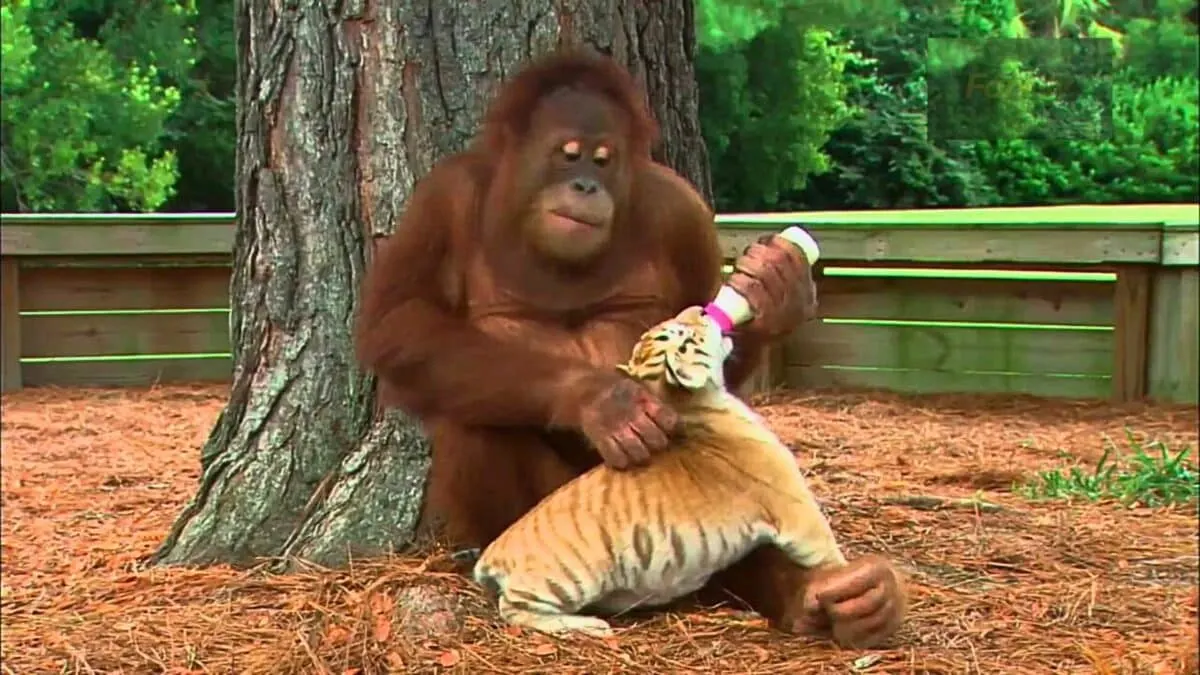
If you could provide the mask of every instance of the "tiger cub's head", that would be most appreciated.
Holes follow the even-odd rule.
[[[694,394],[706,389],[715,391],[723,390],[725,386],[723,371],[725,359],[732,350],[732,341],[723,335],[716,323],[706,318],[701,307],[693,306],[684,310],[675,317],[659,324],[646,331],[635,345],[630,359],[624,364],[618,365],[618,369],[630,376],[646,383],[663,395],[672,389]]]

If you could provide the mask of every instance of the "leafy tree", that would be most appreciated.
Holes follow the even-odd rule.
[[[978,162],[1008,204],[1036,204],[1078,202],[1096,203],[1193,202],[1200,198],[1200,118],[1200,83],[1195,76],[1161,78],[1146,85],[1122,80],[1113,86],[1113,127],[1111,137],[1095,141],[1047,139],[978,145],[974,150]]]
[[[986,45],[985,37],[1014,37],[1018,11],[1012,0],[990,0],[952,5],[932,0],[908,0],[893,21],[881,21],[866,27],[852,26],[839,32],[863,56],[847,66],[848,99],[856,113],[833,133],[824,150],[830,157],[830,171],[812,178],[804,189],[788,196],[784,204],[791,208],[911,208],[993,204],[998,198],[969,152],[971,144],[938,138],[948,130],[928,128],[934,123],[946,123],[946,117],[930,119],[930,66],[940,91],[963,92],[971,75],[996,84],[1004,91],[1031,93],[1027,73],[1004,59],[972,53],[954,54],[952,42],[942,42],[944,48],[930,56],[929,38],[963,38],[967,45]],[[974,133],[993,132],[1018,133],[1030,120],[1029,101],[1020,97],[999,97],[981,109],[990,119],[975,121]],[[935,100],[934,110],[948,110],[953,102]],[[972,61],[988,71],[966,69]],[[953,77],[949,84],[936,78]]]
[[[237,66],[234,25],[234,0],[196,0],[197,10],[193,21],[196,49],[195,62],[187,73],[181,73],[177,82],[183,101],[166,123],[163,143],[176,154],[181,178],[174,197],[162,207],[167,211],[234,211],[235,179],[235,156],[237,137],[235,120],[236,108],[235,94]]]
[[[233,210],[236,135],[234,98],[236,65],[233,0],[187,0],[185,11],[170,11],[170,7],[148,8],[131,0],[70,0],[63,9],[80,35],[97,39],[122,62],[134,62],[149,55],[157,66],[163,83],[179,90],[180,101],[165,122],[160,139],[162,146],[176,155],[180,179],[172,196],[159,208],[169,211]]]
[[[700,48],[695,66],[701,91],[701,123],[712,166],[716,208],[725,211],[769,210],[780,206],[782,196],[800,190],[811,176],[828,170],[828,158],[822,149],[832,131],[847,121],[853,110],[847,103],[844,69],[857,57],[849,45],[836,39],[831,27],[872,23],[899,10],[893,0],[859,0],[848,2],[829,0],[701,0],[696,4]]]
[[[121,12],[105,3],[55,2],[48,0],[8,0],[0,10],[3,32],[3,108],[0,125],[3,158],[0,182],[0,208],[6,211],[51,211],[156,210],[171,197],[178,175],[176,155],[161,144],[165,124],[180,102],[180,89],[165,83],[162,64],[183,69],[189,63],[191,44],[187,26],[194,9],[186,0],[170,0]],[[91,16],[105,16],[91,35],[80,30]],[[129,47],[122,55],[119,45]]]
[[[1193,200],[1196,189],[1194,80],[1200,72],[1194,0],[968,0],[696,0],[697,72],[700,87],[702,132],[710,152],[679,144],[680,138],[666,138],[665,159],[712,165],[714,202],[721,211],[1057,203],[1065,201]],[[149,4],[126,0],[13,0],[3,5],[3,118],[0,124],[0,206],[7,210],[231,210],[234,204],[235,104],[234,0],[176,0]],[[1114,46],[1111,77],[1095,77],[1095,64],[1070,54],[1078,38],[1104,38]],[[979,82],[1001,95],[977,95]],[[690,165],[687,172],[708,179]]]
[[[950,6],[926,0],[910,0],[895,25],[851,28],[840,32],[865,58],[847,64],[849,102],[857,114],[835,131],[823,149],[830,157],[830,171],[813,177],[801,194],[780,200],[782,205],[811,208],[878,208],[1062,203],[1067,202],[1194,201],[1197,191],[1195,26],[1183,20],[1187,4],[1179,0],[1092,2],[1063,2],[1034,6],[1031,0],[979,0]],[[970,79],[1007,82],[981,106],[965,97]],[[1103,38],[1115,47],[1109,54],[1073,50],[1081,37]],[[967,125],[956,135],[979,140],[950,142],[938,136],[956,136],[949,121]],[[1112,77],[1096,77],[1096,68],[1111,63]],[[1060,38],[1030,43],[1026,39],[1037,36]],[[994,50],[1014,49],[1010,58]]]
[[[1195,25],[1176,19],[1172,20],[1165,18],[1139,18],[1130,22],[1124,41],[1125,53],[1124,67],[1139,79],[1150,80],[1161,77],[1180,77],[1195,76],[1200,70],[1200,56]]]
[[[697,76],[706,93],[701,105],[701,123],[705,133],[715,184],[715,206],[720,210],[765,210],[778,203],[780,193],[801,188],[810,174],[826,170],[827,158],[822,150],[830,131],[840,125],[848,116],[842,72],[852,52],[832,42],[829,31],[799,29],[789,20],[765,29],[741,46],[724,50],[702,49],[697,60]]]
[[[1198,48],[1195,26],[1183,18],[1189,3],[1176,0],[1160,0],[1148,3],[1120,2],[1108,7],[1088,5],[1093,25],[1105,25],[1118,49],[1113,77],[1095,79],[1108,84],[1111,93],[1104,97],[1099,87],[1088,94],[1111,110],[1111,126],[1105,136],[1081,140],[1051,133],[1011,142],[976,145],[972,150],[979,165],[1008,204],[1179,202],[1192,202],[1200,198],[1200,149],[1197,137],[1200,91],[1197,79]]]

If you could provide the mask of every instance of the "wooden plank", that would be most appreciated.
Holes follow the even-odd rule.
[[[723,226],[734,227],[743,225],[777,226],[781,229],[792,224],[829,223],[852,227],[886,226],[891,228],[988,227],[1047,229],[1051,226],[1058,229],[1121,229],[1139,225],[1155,226],[1161,223],[1189,223],[1195,225],[1200,221],[1200,204],[1154,204],[1098,205],[1094,204],[1006,207],[878,210],[753,213],[729,213],[717,215],[717,222]]]
[[[1033,374],[978,374],[925,371],[853,370],[814,366],[789,366],[788,371],[788,386],[809,390],[819,388],[880,389],[903,393],[990,393],[1023,394],[1046,397],[1084,399],[1106,398],[1111,387],[1109,378],[1063,377],[1052,377]]]
[[[810,222],[889,224],[897,227],[954,225],[959,226],[1055,227],[1118,228],[1134,224],[1170,222],[1197,224],[1200,220],[1200,204],[1150,203],[1146,204],[1103,205],[1087,204],[1040,206],[922,209],[837,211],[807,211],[760,213],[731,213],[717,214],[717,222],[723,224],[754,223],[783,224]],[[234,224],[236,212],[202,212],[198,213],[100,213],[2,214],[5,224],[24,224],[38,222],[86,224],[208,222]]]
[[[21,348],[19,264],[15,258],[0,258],[0,391],[5,392],[15,391],[22,388],[22,373],[20,360]]]
[[[232,357],[209,358],[120,360],[98,361],[66,361],[25,363],[26,386],[146,386],[156,384],[203,382],[228,382],[232,376]]]
[[[871,261],[827,262],[822,259],[816,267],[821,276],[892,276],[942,278],[974,278],[1004,280],[1014,280],[1031,275],[1046,275],[1055,276],[1084,274],[1093,277],[1088,279],[1061,278],[1056,280],[1115,281],[1115,271],[1118,265],[1106,264],[1033,263],[1026,262],[1012,263],[994,261],[985,263],[945,261],[935,262],[907,261]]]
[[[830,318],[881,319],[936,321],[1019,323],[1101,326],[1112,326],[1115,316],[1112,297],[1114,284],[1109,283],[955,279],[865,277],[827,277],[821,279],[818,286],[821,317]]]
[[[192,313],[92,314],[27,316],[22,318],[21,331],[24,358],[205,353],[230,353],[229,312]]]
[[[163,268],[217,267],[229,269],[232,263],[232,253],[214,254],[152,255],[106,255],[84,256],[57,256],[51,255],[26,257],[22,259],[22,269],[51,267],[58,268],[125,268],[136,267],[143,268],[152,267]]]
[[[894,263],[859,261],[847,264],[826,264],[822,261],[817,264],[817,272],[823,277],[876,276],[915,278],[998,280],[1007,281],[1076,281],[1113,283],[1116,278],[1116,265],[1080,265],[1013,263],[925,263],[908,261],[898,264]]]
[[[975,371],[1050,374],[1081,374],[1109,376],[1112,370],[1113,336],[1111,331],[1046,330],[908,325],[841,324],[823,321],[810,324],[795,332],[787,342],[788,366],[827,365],[925,370],[948,372]]]
[[[102,213],[86,212],[64,213],[8,213],[0,215],[0,221],[6,226],[27,226],[31,225],[48,226],[64,225],[89,226],[104,228],[116,225],[142,225],[169,226],[183,224],[199,224],[232,227],[236,224],[236,212],[202,212]]]
[[[848,228],[837,225],[813,225],[805,227],[821,246],[821,261],[827,263],[851,261],[912,261],[916,262],[1085,264],[1092,265],[1126,263],[1158,263],[1161,253],[1162,232],[1158,229],[1101,230],[1015,229],[890,229],[882,225],[875,229]],[[731,229],[720,232],[720,240],[725,258],[734,258],[763,234],[776,232],[784,228],[771,227],[763,229]]]
[[[1155,229],[1164,220],[1187,220],[1184,212],[1190,205],[1140,205],[1134,208],[1109,207],[1067,207],[1031,208],[796,213],[792,214],[723,214],[717,218],[733,256],[760,234],[777,231],[793,223],[803,223],[822,244],[823,258],[844,260],[1025,261],[1074,263],[1129,262],[1156,262],[1161,254],[1162,234]],[[228,254],[233,246],[235,223],[233,214],[146,214],[144,218],[131,214],[5,214],[0,243],[9,256],[211,253]]]
[[[230,270],[222,267],[77,268],[43,267],[23,270],[20,303],[23,311],[187,309],[228,308],[230,304],[229,292]]]
[[[1115,313],[1113,383],[1112,398],[1118,402],[1137,401],[1145,396],[1147,364],[1147,342],[1150,308],[1151,269],[1146,266],[1128,266],[1120,269],[1114,295]]]
[[[1194,266],[1200,263],[1200,230],[1191,225],[1181,226],[1166,224],[1163,229],[1163,237],[1161,259],[1161,264],[1169,266]]]
[[[18,256],[67,255],[203,254],[228,253],[233,249],[234,227],[226,223],[185,222],[173,223],[121,223],[98,226],[94,224],[62,224],[49,222],[21,224],[9,223],[7,219],[0,233],[0,242],[5,254]]]
[[[897,228],[912,227],[968,227],[1047,228],[1121,229],[1131,225],[1169,223],[1197,225],[1200,221],[1200,204],[1157,204],[1098,205],[1090,204],[1041,206],[843,211],[808,211],[761,213],[723,213],[715,216],[719,225],[733,227],[744,225],[778,225],[782,227],[797,223],[834,223],[852,226],[877,226],[882,224]],[[199,213],[99,213],[2,214],[5,225],[48,224],[88,224],[104,226],[115,224],[171,224],[199,222],[235,226],[236,212],[203,212]]]
[[[1149,355],[1148,394],[1153,400],[1193,404],[1200,402],[1200,270],[1193,267],[1156,268],[1153,283]]]

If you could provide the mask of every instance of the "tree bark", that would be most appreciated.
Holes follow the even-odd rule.
[[[354,359],[351,332],[360,283],[374,239],[390,233],[416,180],[441,157],[462,148],[475,133],[486,103],[502,82],[528,58],[563,44],[586,42],[624,62],[646,84],[665,139],[659,155],[711,196],[706,155],[699,128],[692,62],[695,41],[692,0],[532,0],[508,3],[437,0],[237,0],[238,79],[237,228],[234,255],[231,331],[235,364],[230,398],[202,451],[199,488],[151,559],[159,564],[250,564],[268,556],[288,564],[299,559],[333,567],[349,559],[408,549],[418,520],[429,462],[428,445],[417,423],[399,412],[377,410],[373,379],[360,372]]]

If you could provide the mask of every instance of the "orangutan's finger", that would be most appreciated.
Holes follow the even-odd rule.
[[[823,600],[822,605],[834,622],[852,621],[875,615],[891,600],[886,585],[880,584],[869,588],[865,593],[834,603]]]
[[[889,568],[871,559],[861,559],[840,570],[836,576],[831,576],[818,592],[817,600],[826,608],[865,594],[875,586],[885,586],[891,573]]]

